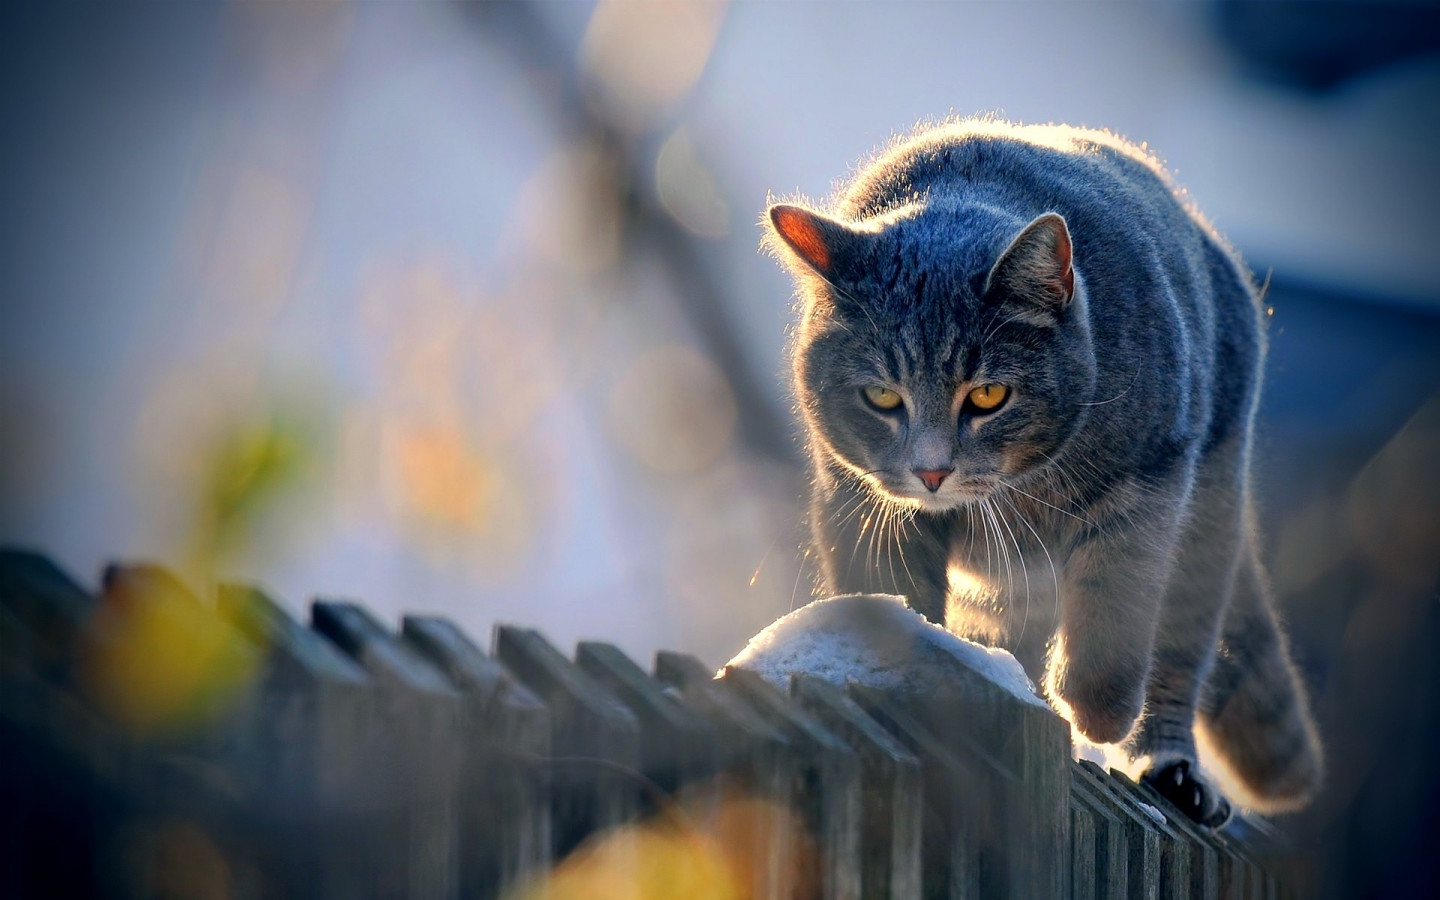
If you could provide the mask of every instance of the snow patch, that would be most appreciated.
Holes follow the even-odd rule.
[[[792,674],[806,673],[842,686],[852,682],[890,692],[921,692],[934,683],[935,667],[957,662],[978,673],[1024,702],[1045,706],[1020,664],[1009,652],[959,638],[910,609],[903,596],[855,594],[819,599],[781,618],[753,637],[728,665],[749,670],[784,690]]]

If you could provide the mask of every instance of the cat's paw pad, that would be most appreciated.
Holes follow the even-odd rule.
[[[1140,780],[1158,792],[1192,820],[1209,828],[1217,828],[1225,824],[1231,816],[1231,806],[1215,787],[1197,772],[1189,760],[1181,759],[1147,771]]]

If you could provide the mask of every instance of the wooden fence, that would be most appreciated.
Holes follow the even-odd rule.
[[[93,595],[40,555],[5,550],[0,567],[0,897],[287,897],[702,896],[685,880],[710,871],[744,897],[1274,898],[1293,893],[1274,873],[1289,870],[1273,836],[1251,821],[1217,834],[1195,826],[1149,788],[1071,757],[1068,726],[1047,709],[1021,702],[976,672],[918,701],[798,676],[784,694],[748,671],[715,672],[689,654],[661,652],[648,672],[610,644],[583,642],[569,658],[533,629],[498,626],[488,654],[445,618],[406,616],[395,631],[355,603],[317,599],[303,624],[254,587],[225,586],[206,604],[158,568],[112,566]]]

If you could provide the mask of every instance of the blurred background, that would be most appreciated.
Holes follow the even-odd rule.
[[[723,663],[756,631],[811,596],[802,522],[804,483],[783,362],[792,286],[756,245],[768,193],[822,196],[868,152],[921,119],[979,113],[1107,127],[1153,148],[1269,286],[1271,349],[1258,478],[1272,576],[1329,745],[1330,787],[1315,808],[1282,824],[1317,862],[1327,896],[1419,894],[1440,845],[1440,462],[1440,176],[1440,10],[1423,2],[789,3],[604,0],[599,3],[193,2],[6,5],[0,36],[0,543],[37,548],[92,583],[107,559],[148,559],[171,565],[197,586],[235,578],[263,584],[298,612],[312,595],[361,598],[379,613],[440,612],[482,637],[499,621],[539,628],[566,650],[581,636],[607,639],[642,661],[662,647]]]

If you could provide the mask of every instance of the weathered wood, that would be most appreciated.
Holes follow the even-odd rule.
[[[12,614],[17,625],[23,625],[27,636],[24,646],[32,668],[54,678],[75,659],[75,641],[87,626],[96,607],[96,600],[48,558],[37,553],[16,549],[0,549],[0,605]],[[21,646],[17,637],[15,651]]]
[[[1160,833],[1155,820],[1141,810],[1138,804],[1114,785],[1104,770],[1087,760],[1080,760],[1071,771],[1080,777],[1096,799],[1105,804],[1124,823],[1129,856],[1127,868],[1128,900],[1156,900],[1159,896],[1161,861]]]
[[[1253,861],[1246,856],[1241,848],[1222,833],[1216,832],[1210,836],[1216,846],[1219,869],[1219,897],[1223,900],[1247,900],[1251,895],[1249,885],[1254,880],[1258,880],[1258,868]]]
[[[860,894],[860,763],[847,744],[786,698],[784,694],[753,672],[741,669],[728,669],[721,680],[733,685],[758,713],[784,734],[798,753],[801,765],[791,789],[791,807],[799,811],[816,844],[820,895],[829,898],[858,898]]]
[[[797,703],[836,736],[845,741],[858,756],[861,764],[861,897],[870,898],[906,898],[921,896],[920,830],[923,801],[920,760],[878,724],[836,686],[815,676],[796,676],[791,682],[791,693]]]
[[[641,752],[639,722],[625,706],[557,650],[536,631],[500,625],[494,631],[494,655],[547,705],[551,712],[552,778],[552,830],[555,858],[562,858],[589,836],[632,820],[639,810]]]
[[[758,898],[789,898],[797,894],[797,853],[788,805],[790,790],[801,763],[789,738],[762,715],[728,683],[714,679],[714,671],[689,654],[660,651],[656,656],[655,677],[676,692],[683,702],[710,720],[720,737],[718,744],[723,770],[722,789],[728,802],[754,796],[770,802],[770,815],[748,830],[745,855],[750,862],[748,888]]]
[[[372,780],[357,746],[362,742],[370,679],[364,670],[325,637],[295,621],[278,603],[253,586],[221,585],[217,591],[217,612],[263,652],[263,667],[256,673],[259,701],[257,717],[265,732],[255,768],[267,787],[305,804],[350,798],[361,783]]]
[[[240,872],[264,861],[256,846],[266,840],[273,821],[261,806],[247,802],[258,740],[256,694],[252,677],[262,662],[258,649],[169,571],[154,565],[107,565],[102,577],[102,593],[86,626],[75,638],[74,686],[88,708],[114,728],[105,751],[124,761],[121,779],[132,791],[132,815],[140,811],[133,859],[113,870],[117,895],[157,893],[155,865],[168,822],[184,822],[193,841]]]
[[[1160,839],[1161,854],[1160,897],[1178,900],[1192,896],[1209,897],[1202,885],[1197,884],[1193,876],[1197,861],[1196,852],[1202,848],[1193,843],[1160,809],[1153,805],[1141,789],[1125,773],[1112,768],[1109,775],[1117,789],[1130,798],[1155,820]]]
[[[1072,792],[1070,811],[1071,849],[1071,864],[1067,894],[1073,900],[1096,900],[1097,868],[1096,830],[1090,807],[1079,801]]]
[[[922,895],[930,898],[954,898],[1015,896],[1008,883],[1005,849],[1000,845],[1005,833],[1002,798],[1016,790],[1017,774],[973,743],[950,744],[942,741],[906,707],[876,689],[851,684],[846,693],[872,718],[922,761],[923,788],[922,835]]]
[[[20,618],[6,606],[0,604],[0,678],[10,672],[33,672],[40,668],[39,657],[39,642]]]
[[[387,792],[385,803],[395,818],[389,839],[372,850],[383,862],[378,894],[416,898],[447,897],[456,894],[459,874],[457,795],[462,746],[459,725],[459,696],[435,668],[399,640],[364,609],[354,603],[321,600],[312,605],[312,626],[332,641],[370,675],[371,727],[367,763]]]
[[[1263,900],[1266,892],[1265,884],[1266,874],[1262,866],[1249,851],[1242,841],[1236,840],[1228,833],[1221,836],[1237,860],[1242,873],[1240,897],[1244,900]]]
[[[957,661],[943,684],[927,696],[907,696],[902,700],[944,745],[970,747],[1014,776],[993,785],[1004,792],[996,806],[1005,813],[996,823],[1003,831],[994,846],[998,863],[996,890],[1004,895],[1038,898],[1062,896],[1064,873],[1068,866],[1068,799],[1070,746],[1068,725],[1043,704],[1027,702]]]
[[[77,636],[89,617],[95,601],[48,559],[26,551],[0,550],[0,756],[0,896],[87,896],[96,894],[108,876],[94,852],[101,836],[109,831],[127,793],[128,753],[118,760],[109,753],[117,738],[67,691]]]
[[[468,897],[495,897],[546,868],[552,849],[550,775],[546,762],[551,750],[551,719],[547,706],[497,661],[489,658],[450,621],[441,617],[407,616],[402,619],[402,638],[446,676],[462,697],[461,727],[464,754],[461,764],[459,801],[462,893]]]
[[[1135,787],[1150,804],[1161,810],[1173,827],[1187,838],[1192,848],[1191,868],[1192,884],[1192,896],[1208,898],[1225,896],[1230,891],[1226,882],[1238,873],[1231,864],[1232,854],[1216,839],[1212,830],[1194,822],[1165,797],[1149,785],[1141,784]]]
[[[613,645],[600,642],[582,642],[577,645],[576,664],[628,708],[640,724],[642,731],[641,754],[643,772],[663,791],[673,795],[684,786],[715,776],[720,766],[715,728],[702,716],[665,693],[663,687]]]
[[[1262,819],[1237,813],[1224,828],[1225,836],[1233,845],[1238,855],[1248,863],[1246,896],[1261,900],[1274,900],[1280,896],[1282,888],[1279,878],[1271,868],[1276,857],[1280,855],[1280,842],[1273,829]]]
[[[23,652],[0,661],[0,819],[0,897],[101,896],[117,884],[117,861],[100,850],[124,828],[143,780],[137,777],[143,767],[131,744],[57,682],[54,672],[68,665],[45,652],[30,652],[39,644],[8,606],[0,606],[8,648],[21,647]]]
[[[1098,797],[1089,785],[1088,778],[1083,772],[1076,771],[1078,764],[1072,763],[1071,791],[1072,803],[1088,810],[1095,833],[1095,881],[1093,893],[1096,900],[1122,900],[1129,896],[1127,883],[1129,855],[1125,823],[1111,808],[1111,804]]]
[[[718,731],[722,765],[748,767],[759,757],[765,756],[767,765],[761,767],[776,770],[767,763],[777,762],[789,751],[787,738],[763,718],[727,684],[715,679],[714,672],[692,655],[661,650],[656,656],[654,678],[707,717]],[[757,789],[773,788],[778,794],[789,781],[788,770],[757,779]]]
[[[241,585],[222,585],[217,592],[217,612],[263,650],[264,662],[257,676],[249,760],[235,759],[235,765],[251,783],[255,805],[278,839],[265,842],[259,866],[268,896],[367,897],[380,873],[373,868],[374,861],[354,850],[366,840],[377,841],[383,800],[366,760],[369,676],[328,640],[300,624],[261,590]]]

